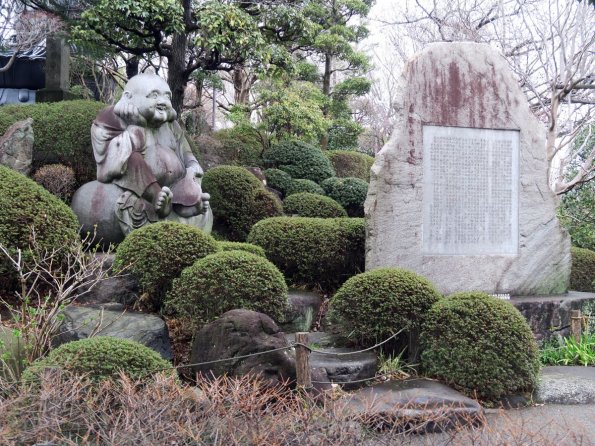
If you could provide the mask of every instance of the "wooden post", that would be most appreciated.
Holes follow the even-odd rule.
[[[580,341],[582,330],[582,318],[580,310],[571,310],[570,317],[570,332],[571,334],[577,342],[581,342]]]
[[[297,386],[301,389],[308,389],[312,387],[311,376],[309,362],[309,349],[301,345],[296,345],[296,364]],[[308,332],[299,332],[295,334],[295,340],[297,344],[308,345]]]

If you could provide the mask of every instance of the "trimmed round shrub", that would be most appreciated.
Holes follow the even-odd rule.
[[[253,244],[247,243],[237,242],[223,241],[219,241],[218,244],[220,251],[243,251],[247,252],[266,258],[264,250],[259,246]]]
[[[76,181],[74,172],[71,167],[60,164],[49,164],[43,166],[33,174],[33,179],[51,193],[59,198],[64,202],[69,203],[75,190]]]
[[[268,187],[272,188],[278,191],[284,196],[292,180],[291,176],[285,172],[279,169],[271,168],[264,171],[264,172]]]
[[[570,280],[570,289],[578,291],[584,291],[588,292],[595,291],[595,251],[575,247],[571,247],[572,264]]]
[[[356,275],[345,282],[333,297],[330,303],[330,319],[338,323],[343,329],[343,333],[350,333],[357,342],[364,345],[381,341],[402,330],[400,337],[402,341],[407,340],[412,333],[418,333],[431,306],[441,298],[440,294],[429,280],[413,272],[396,268],[382,268]]]
[[[370,182],[370,170],[374,162],[374,157],[360,152],[343,150],[333,150],[324,152],[330,160],[336,173],[336,176],[344,178],[349,177],[353,177],[361,179],[367,182]]]
[[[265,251],[267,258],[281,270],[289,282],[295,285],[332,291],[350,277],[364,269],[365,227],[363,219],[340,218],[333,219],[296,217],[275,217],[258,222],[253,227],[247,241],[262,247]]]
[[[284,210],[286,214],[291,215],[296,214],[303,217],[336,218],[341,217],[347,217],[347,214],[341,205],[331,198],[317,194],[304,192],[294,194],[286,198],[283,203]]]
[[[260,156],[263,150],[261,140],[256,132],[249,133],[233,128],[229,129],[223,129],[213,133],[213,138],[222,144],[217,153],[223,160],[224,163],[229,165],[250,166],[259,165],[261,161]]]
[[[316,182],[306,179],[293,179],[289,184],[289,186],[287,187],[285,195],[288,196],[299,193],[307,192],[320,195],[324,195],[325,191]]]
[[[148,302],[156,309],[161,307],[163,298],[171,286],[172,280],[179,275],[184,268],[191,265],[197,260],[219,250],[218,244],[212,237],[201,230],[192,226],[174,222],[165,221],[144,226],[131,232],[117,248],[115,256],[114,267],[129,273],[136,277],[143,291],[148,294]]]
[[[282,319],[287,304],[287,286],[281,273],[269,260],[257,255],[240,251],[228,251],[216,253],[199,260],[183,271],[179,278],[174,280],[171,291],[166,295],[165,308],[168,313],[191,318],[194,324],[202,324],[210,322],[229,310],[236,309],[247,309],[264,313],[276,320]]]
[[[0,166],[0,233],[0,243],[6,247],[11,255],[15,255],[17,248],[23,250],[23,259],[26,264],[31,260],[30,244],[34,230],[36,246],[43,252],[75,245],[80,242],[78,231],[78,221],[71,209],[63,202],[32,180],[17,172],[4,166]],[[14,269],[2,253],[0,259],[0,284],[5,289],[11,288],[15,275]],[[68,249],[62,249],[65,255]]]
[[[330,161],[324,154],[321,149],[304,142],[294,140],[280,142],[272,147],[264,153],[263,160],[266,166],[277,168],[286,172],[293,178],[308,179],[318,183],[327,178],[334,176],[335,172]]]
[[[357,178],[342,178],[334,177],[326,180],[321,183],[326,195],[332,198],[344,207],[350,217],[360,217],[364,215],[364,203],[367,195],[368,185],[364,180]]]
[[[521,313],[508,302],[493,297],[481,292],[463,292],[454,294],[436,303],[430,310],[422,330],[422,365],[426,374],[445,381],[472,396],[490,400],[495,400],[505,395],[521,392],[530,392],[536,384],[539,367],[537,346],[530,328]]]
[[[38,170],[42,165],[59,163],[72,167],[75,173],[78,187],[86,182],[96,179],[96,165],[92,149],[90,130],[93,122],[100,110],[107,105],[100,102],[85,100],[63,101],[52,103],[39,103],[27,105],[7,105],[0,107],[0,135],[4,133],[8,127],[16,122],[30,117],[33,118],[33,129],[35,137],[33,152],[33,171]]]
[[[71,373],[79,375],[86,375],[92,381],[97,382],[118,378],[118,373],[123,372],[132,379],[145,379],[153,372],[163,371],[171,367],[170,363],[162,358],[157,352],[137,342],[113,337],[103,337],[99,336],[71,342],[61,345],[44,358],[36,361],[23,372],[22,378],[24,382],[35,380],[47,368],[59,368]]]
[[[204,175],[202,183],[203,190],[211,195],[210,202],[215,219],[214,223],[216,231],[225,235],[233,241],[244,241],[253,224],[261,219],[282,214],[282,207],[279,200],[271,193],[266,190],[261,182],[251,173],[242,167],[230,166],[220,166],[209,170]]]

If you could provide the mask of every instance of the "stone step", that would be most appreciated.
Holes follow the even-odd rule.
[[[427,433],[440,432],[455,428],[481,424],[484,418],[483,409],[478,402],[465,396],[441,383],[426,379],[413,379],[400,381],[390,381],[370,386],[359,390],[344,398],[338,402],[339,408],[371,428],[378,430],[387,430],[418,433]]]
[[[533,399],[537,402],[547,404],[569,405],[586,404],[595,404],[595,367],[573,366],[551,366],[541,368],[539,383],[533,395]]]

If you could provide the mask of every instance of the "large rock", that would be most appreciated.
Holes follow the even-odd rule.
[[[290,348],[242,359],[234,359],[237,357],[277,349],[282,349],[290,346],[283,333],[271,318],[264,314],[248,310],[239,309],[226,312],[218,319],[211,323],[206,325],[196,333],[191,352],[191,363],[202,363],[230,357],[230,361],[194,366],[192,371],[208,376],[242,376],[248,374],[260,375],[264,378],[274,383],[295,379],[295,358]]]
[[[171,360],[173,357],[168,330],[164,321],[155,315],[135,312],[124,312],[122,306],[113,305],[106,308],[69,306],[63,311],[64,319],[60,328],[60,334],[54,340],[55,347],[67,342],[88,338],[91,333],[100,336],[108,336],[136,341],[154,350],[167,360]]]
[[[288,293],[288,305],[283,319],[280,323],[281,328],[288,333],[304,331],[306,332],[310,330],[318,315],[319,310],[322,303],[322,297],[317,293],[298,290],[290,290]]]
[[[427,433],[438,432],[471,425],[477,425],[483,422],[483,409],[477,402],[438,382],[425,379],[412,379],[414,380],[385,382],[362,389],[347,397],[340,405],[347,413],[373,428],[416,433]]]
[[[556,366],[554,367],[545,367],[541,370],[539,383],[533,395],[534,400],[540,403],[551,404],[576,405],[577,404],[595,404],[595,367],[573,366]]]
[[[526,100],[504,58],[487,45],[471,43],[437,43],[429,46],[409,62],[400,78],[397,120],[391,139],[378,154],[371,173],[371,182],[365,207],[367,222],[366,270],[382,267],[400,267],[412,270],[428,278],[444,293],[472,290],[519,295],[563,293],[567,289],[570,270],[570,240],[556,218],[556,199],[548,186],[544,127],[531,113]]]
[[[34,137],[32,124],[33,120],[29,117],[28,119],[17,122],[10,126],[4,135],[0,137],[0,164],[7,166],[25,175],[30,173],[32,161]]]

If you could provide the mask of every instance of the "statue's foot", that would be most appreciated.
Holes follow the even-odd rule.
[[[164,218],[168,216],[172,210],[172,202],[173,194],[169,188],[164,186],[159,193],[156,198],[154,206],[157,214],[160,218]]]

